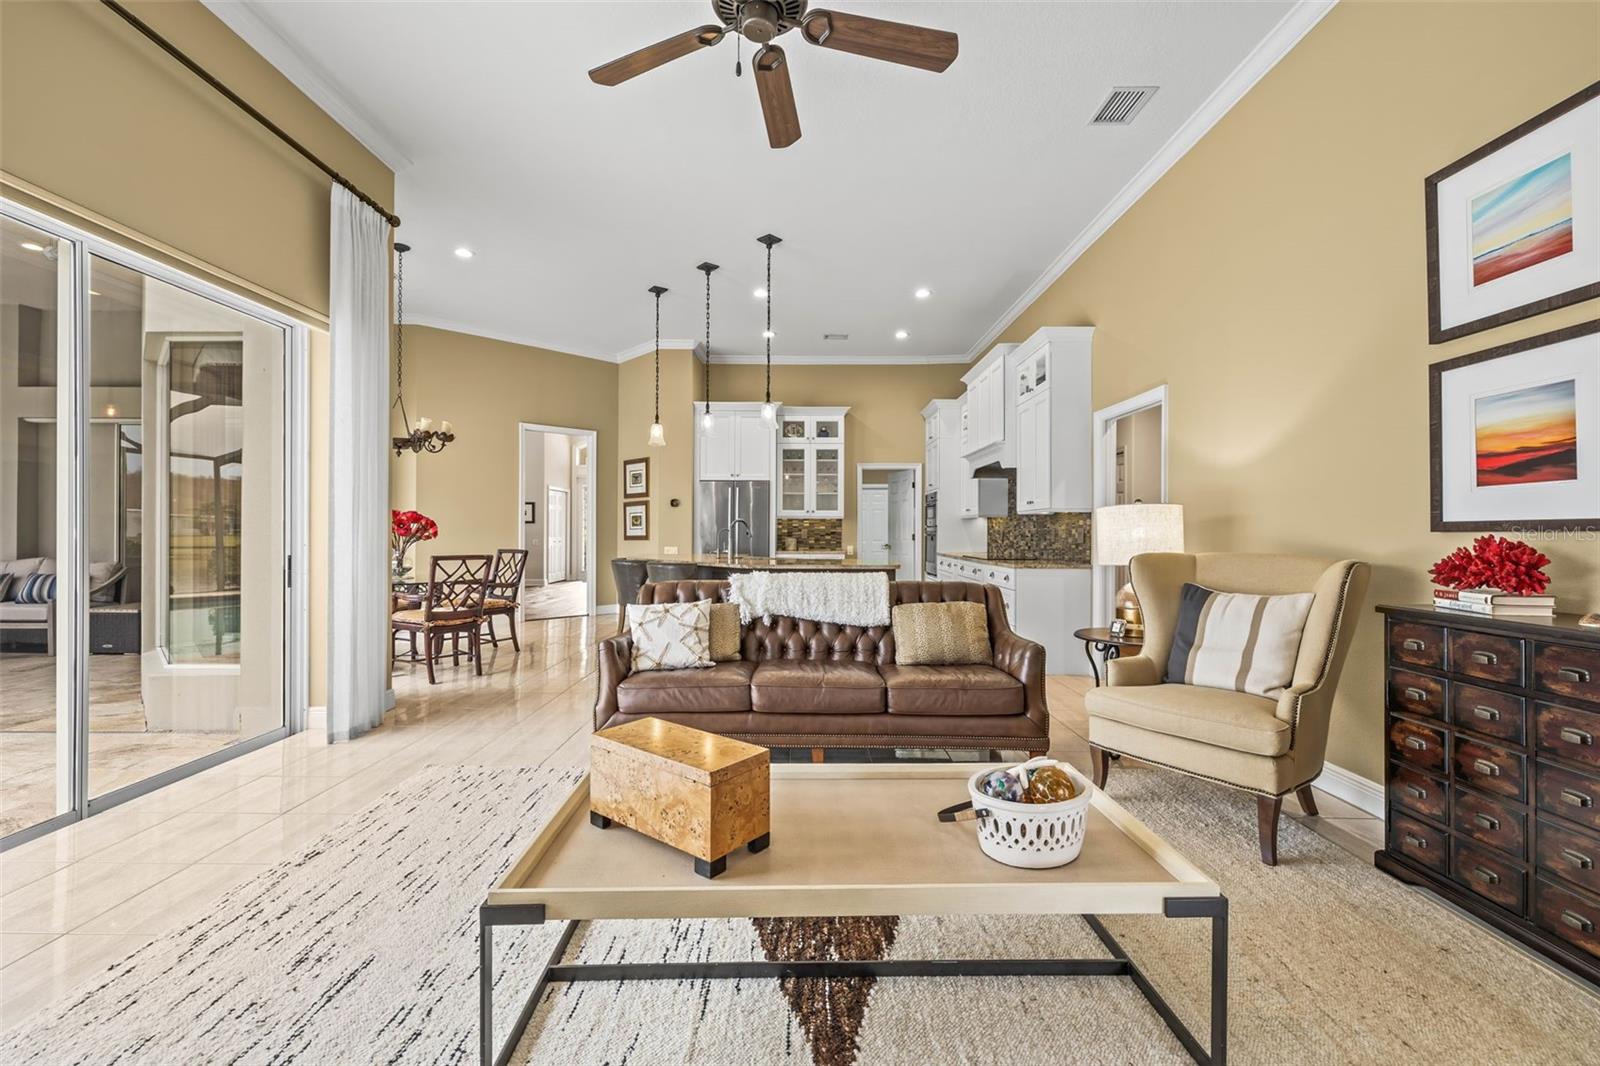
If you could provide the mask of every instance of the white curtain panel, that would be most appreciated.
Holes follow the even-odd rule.
[[[389,229],[386,220],[342,186],[332,186],[330,300],[331,376],[328,676],[327,726],[330,742],[351,739],[382,723],[389,683],[388,478],[387,436],[389,349]]]

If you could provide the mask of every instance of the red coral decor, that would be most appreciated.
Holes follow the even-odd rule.
[[[1484,588],[1496,589],[1512,595],[1535,595],[1544,593],[1550,582],[1543,569],[1551,560],[1527,543],[1493,535],[1486,535],[1475,539],[1471,548],[1459,547],[1434,565],[1429,572],[1438,585],[1458,590]]]
[[[403,577],[410,569],[405,563],[405,555],[417,542],[435,539],[439,532],[437,523],[432,519],[416,511],[391,510],[391,547],[393,555],[393,570],[396,577]]]

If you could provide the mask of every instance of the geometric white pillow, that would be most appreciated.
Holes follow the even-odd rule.
[[[627,604],[627,624],[632,640],[632,672],[711,667],[715,665],[710,652],[710,599],[686,603],[650,604]]]

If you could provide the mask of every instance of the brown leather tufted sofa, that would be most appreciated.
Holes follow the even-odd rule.
[[[596,730],[652,716],[771,747],[926,747],[999,748],[1043,753],[1048,747],[1049,729],[1044,690],[1044,648],[1010,631],[997,587],[967,582],[891,582],[891,604],[968,601],[986,605],[994,666],[897,666],[892,628],[844,626],[787,617],[757,619],[743,629],[741,659],[708,669],[630,673],[631,641],[625,632],[599,645],[599,687],[595,710]],[[643,584],[638,603],[725,601],[727,582],[676,581]]]

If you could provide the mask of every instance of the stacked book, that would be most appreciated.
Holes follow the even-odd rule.
[[[1482,616],[1550,618],[1555,614],[1556,597],[1547,595],[1515,595],[1491,588],[1482,588],[1462,590],[1435,588],[1434,593],[1434,605],[1436,609],[1458,611]]]

